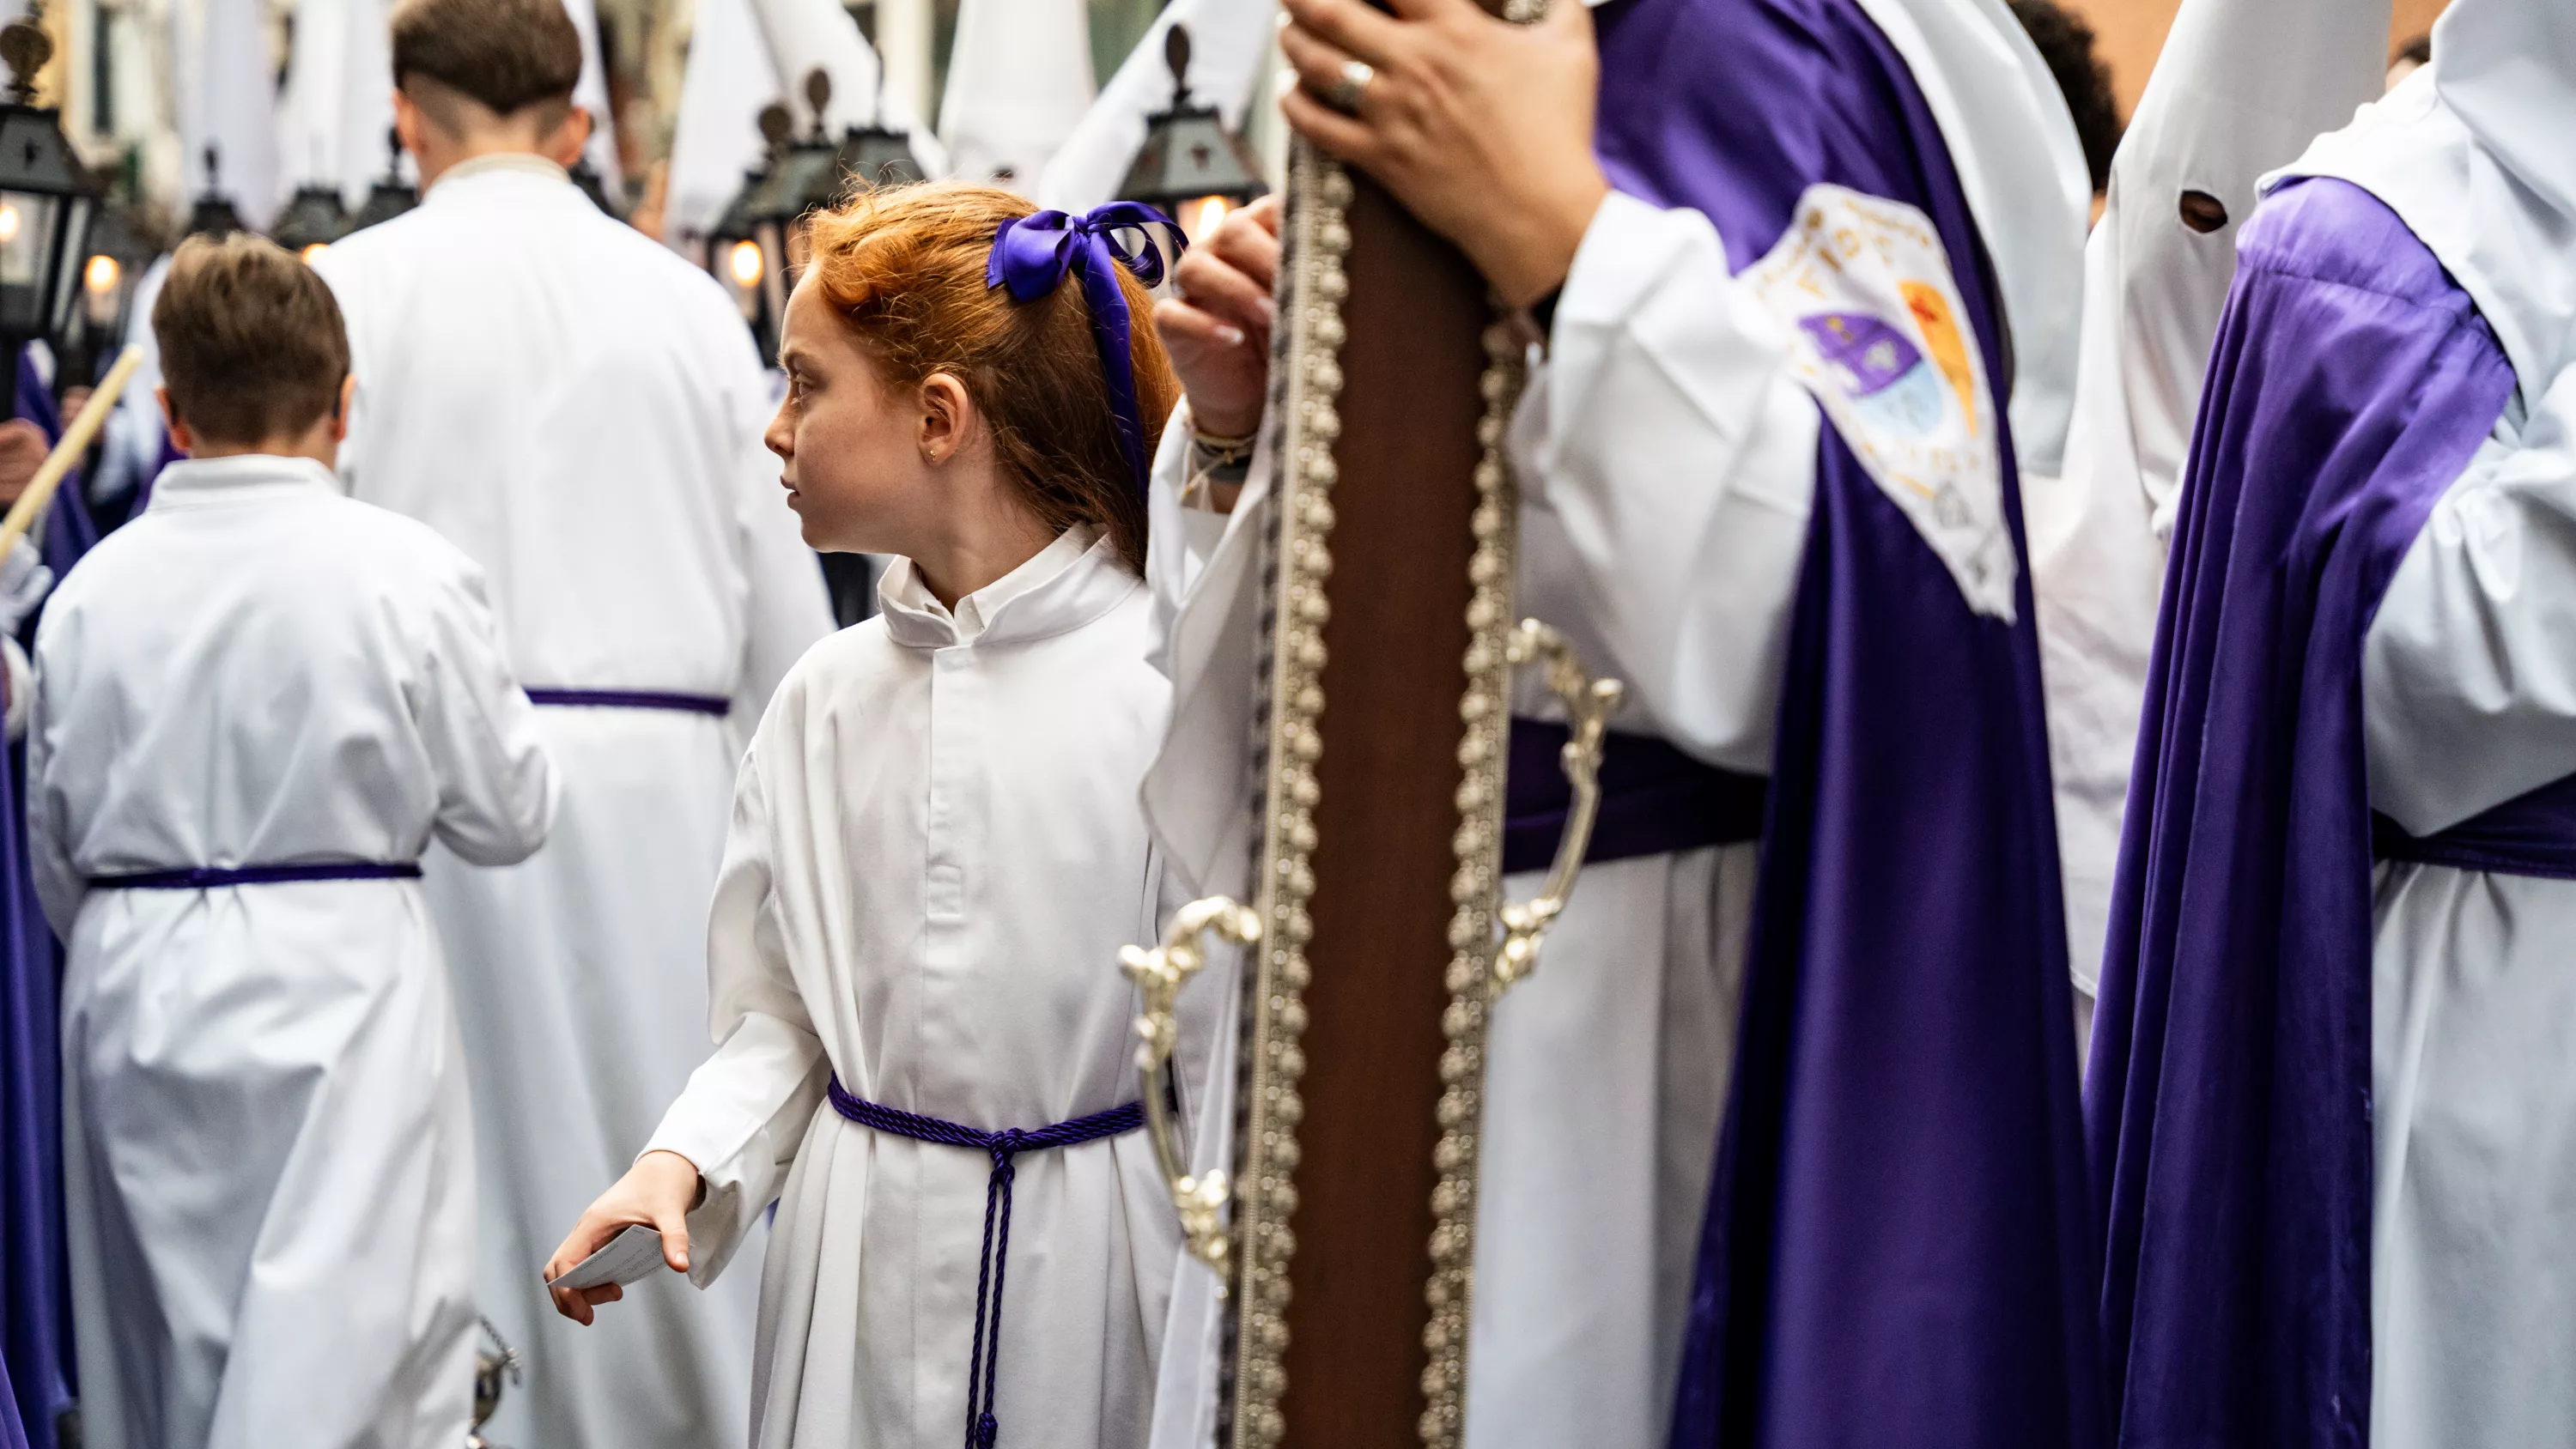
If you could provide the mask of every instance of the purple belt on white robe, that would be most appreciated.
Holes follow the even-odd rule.
[[[1073,1146],[1138,1130],[1144,1121],[1141,1103],[1133,1101],[1104,1111],[1039,1128],[986,1131],[873,1103],[848,1093],[834,1073],[826,1092],[835,1111],[856,1124],[923,1142],[988,1152],[993,1164],[988,1183],[966,1406],[965,1449],[992,1449],[999,1432],[994,1412],[1002,1300],[1017,1153]]]
[[[2374,813],[2372,820],[2372,852],[2378,860],[2409,862],[2496,874],[2576,881],[2576,775],[2543,786],[2432,836],[2414,837],[2386,815]]]
[[[1615,732],[1606,734],[1600,776],[1602,796],[1585,862],[1599,863],[1713,846],[1757,842],[1762,838],[1767,782],[1763,777],[1736,773],[1701,763],[1656,737]],[[1558,759],[1569,734],[1564,724],[1516,717],[1510,730],[1503,860],[1506,874],[1545,869],[1552,863],[1573,795]]]
[[[540,706],[639,709],[721,716],[729,714],[733,702],[727,697],[670,691],[617,689],[586,689],[530,687],[524,691],[532,703]]]
[[[224,867],[189,867],[98,875],[87,879],[91,889],[208,890],[235,886],[336,881],[418,879],[423,873],[417,862],[315,862]]]

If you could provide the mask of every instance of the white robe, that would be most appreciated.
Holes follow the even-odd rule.
[[[2372,995],[2374,1139],[2372,1443],[2382,1449],[2502,1449],[2576,1442],[2576,1385],[2562,1369],[2576,1354],[2576,1272],[2565,1249],[2576,1237],[2576,1075],[2566,1070],[2566,1043],[2576,1026],[2576,882],[2391,862],[2376,872]],[[2469,468],[2446,492],[2395,574],[2366,639],[2363,707],[2372,804],[2414,834],[2430,835],[2576,770],[2576,431],[2576,367],[2561,372],[2526,420],[2519,395]]]
[[[1164,728],[1169,686],[1148,664],[1151,601],[1108,543],[1079,528],[949,612],[900,559],[882,588],[883,613],[817,646],[782,684],[746,759],[707,942],[717,1053],[692,1078],[650,1143],[699,1165],[707,1195],[689,1220],[694,1278],[714,1280],[769,1202],[779,1204],[762,1286],[754,1440],[763,1449],[943,1444],[962,1435],[990,1159],[982,1150],[924,1143],[848,1122],[824,1100],[829,1075],[862,1099],[986,1131],[1038,1128],[1134,1102],[1133,991],[1116,968],[1117,951],[1153,927],[1157,876],[1134,792]],[[1125,1447],[1143,1442],[1179,1233],[1149,1142],[1133,1134],[1017,1157],[995,1409],[1002,1443]],[[1186,1081],[1195,1082],[1213,1034],[1213,1000],[1196,1003],[1185,1033]]]
[[[1660,1446],[1667,1428],[1709,1175],[1729,1076],[1758,849],[1745,843],[1587,866],[1536,975],[1497,1005],[1489,1038],[1466,1431],[1471,1449]],[[1519,611],[1565,630],[1595,672],[1624,680],[1630,701],[1613,727],[1653,735],[1722,768],[1766,774],[1821,426],[1815,402],[1788,373],[1780,327],[1734,280],[1708,218],[1613,194],[1593,220],[1558,300],[1550,354],[1535,367],[1511,436],[1523,507]],[[1864,7],[1907,62],[1949,143],[2009,300],[2024,384],[2011,399],[2013,427],[2050,460],[2064,435],[2083,197],[2080,155],[2052,81],[2007,11],[1975,0],[1867,0]],[[1181,456],[1167,445],[1157,467],[1157,548],[1196,539],[1198,557],[1156,562],[1175,690],[1173,736],[1146,787],[1157,838],[1198,892],[1245,890],[1253,835],[1247,778],[1257,541],[1268,500],[1266,450],[1221,537],[1178,524]],[[1156,1419],[1159,1449],[1204,1445],[1213,1429],[1219,1311],[1207,1273],[1184,1264]],[[1226,1113],[1214,1113],[1197,1165],[1227,1165]],[[1506,880],[1507,897],[1533,894],[1536,876]]]
[[[2045,681],[2070,960],[2081,1018],[2088,1022],[2106,938],[2110,898],[2169,536],[2211,347],[2235,270],[2235,235],[2256,204],[2257,182],[2381,91],[2389,0],[2184,0],[2114,160],[2105,212],[2087,242],[2080,357],[2062,477],[2025,469],[2023,483]],[[2221,202],[2228,221],[2206,234],[2180,224],[2180,197],[2193,189]]]
[[[474,1352],[474,1166],[464,1072],[440,948],[419,885],[405,879],[90,891],[91,875],[199,866],[417,859],[434,837],[462,858],[495,866],[522,860],[544,841],[556,795],[533,710],[514,683],[477,567],[416,522],[345,500],[320,464],[258,456],[173,465],[145,514],[100,544],[56,591],[38,633],[39,687],[28,744],[29,826],[35,879],[48,919],[69,944],[63,1007],[69,1195],[86,1442],[101,1449],[453,1449],[468,1423]]]
[[[737,719],[752,719],[789,663],[831,626],[820,575],[758,443],[770,396],[741,320],[712,278],[593,208],[549,163],[525,156],[472,161],[442,176],[417,210],[337,244],[318,263],[347,317],[359,394],[342,472],[355,496],[423,519],[484,566],[520,678],[535,687],[666,691],[734,699]],[[482,1307],[527,1359],[527,1376],[491,1427],[494,1441],[561,1449],[696,1449],[733,1440],[748,1403],[754,1300],[747,1276],[703,1296],[655,1283],[587,1333],[556,1315],[540,1287],[540,1267],[591,1199],[623,1171],[706,1050],[701,939],[739,740],[720,718],[668,711],[545,707],[539,722],[565,781],[562,821],[544,852],[514,871],[468,872],[433,854],[428,893],[454,965],[483,1165]]]
[[[2576,250],[2576,155],[2564,144],[2576,114],[2576,9],[2508,0],[2455,0],[2435,27],[2435,59],[2275,178],[2331,175],[2363,187],[2396,213],[2475,305],[2516,375],[2506,411],[2410,545],[2368,626],[2362,665],[2362,718],[2371,804],[2414,835],[2433,834],[2576,771],[2576,542]],[[2576,1442],[2576,1396],[2562,1367],[2576,1354],[2576,1281],[2565,1246],[2576,1233],[2576,1112],[2564,1047],[2576,1018],[2566,964],[2576,928],[2576,883],[2392,862],[2376,870],[2372,970],[2372,1443],[2380,1449],[2481,1449]]]

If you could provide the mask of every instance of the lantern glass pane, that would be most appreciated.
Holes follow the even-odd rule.
[[[769,317],[783,322],[788,292],[792,282],[786,263],[786,239],[781,224],[773,220],[764,220],[755,227],[756,238],[766,264],[760,286],[767,304]]]
[[[46,335],[58,342],[71,334],[80,284],[80,258],[85,257],[94,204],[90,197],[76,196],[63,200],[57,212],[59,234],[50,240],[43,267],[52,289],[46,313]]]
[[[46,263],[51,252],[62,202],[60,198],[15,191],[0,191],[0,286],[41,288],[45,280]]]

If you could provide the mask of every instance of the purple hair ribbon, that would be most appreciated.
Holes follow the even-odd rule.
[[[1165,214],[1143,203],[1117,200],[1078,216],[1050,209],[1003,222],[996,234],[987,270],[987,286],[1006,285],[1015,301],[1029,301],[1051,294],[1070,270],[1080,281],[1110,395],[1120,448],[1141,494],[1146,487],[1148,456],[1136,392],[1130,344],[1133,320],[1114,270],[1122,266],[1149,289],[1162,281],[1165,271],[1163,255],[1151,232],[1158,226],[1169,236],[1175,257],[1187,246],[1180,230]]]

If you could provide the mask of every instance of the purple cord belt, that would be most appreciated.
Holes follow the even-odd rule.
[[[585,689],[530,687],[524,691],[532,703],[542,706],[641,709],[722,716],[730,713],[731,701],[726,697],[666,691],[614,689]]]
[[[417,862],[320,862],[312,863],[179,868],[92,876],[87,882],[91,889],[208,890],[235,886],[333,881],[419,879],[423,873]]]
[[[980,1150],[990,1154],[993,1165],[988,1181],[972,1352],[969,1358],[966,1449],[992,1449],[998,1435],[994,1407],[1002,1303],[1015,1171],[1012,1159],[1019,1153],[1068,1147],[1137,1131],[1144,1123],[1141,1103],[1131,1102],[1108,1110],[1037,1129],[989,1132],[880,1105],[849,1094],[834,1074],[827,1088],[830,1103],[842,1117],[869,1128],[928,1143]]]

